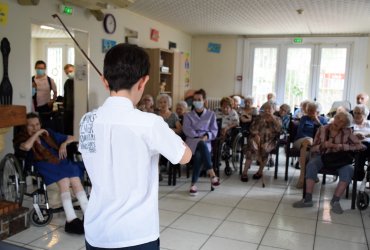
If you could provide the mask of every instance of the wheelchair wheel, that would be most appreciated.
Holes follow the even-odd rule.
[[[232,167],[225,167],[224,172],[226,176],[230,176],[233,172],[231,168]]]
[[[40,218],[35,208],[32,209],[29,214],[31,224],[37,227],[41,227],[46,225],[50,223],[53,217],[53,213],[52,213],[51,209],[47,209],[46,207],[39,207],[40,212],[43,218],[40,219]]]
[[[7,154],[0,163],[0,189],[1,199],[22,204],[24,191],[25,191],[25,182],[23,174],[20,165],[18,161],[13,154]]]
[[[369,203],[369,195],[367,193],[363,192],[359,192],[357,198],[356,204],[358,209],[360,210],[364,210],[368,207]]]
[[[242,152],[243,142],[244,138],[242,133],[239,133],[235,138],[232,145],[232,164],[235,170],[236,169],[237,169],[239,165],[239,161],[241,157]]]

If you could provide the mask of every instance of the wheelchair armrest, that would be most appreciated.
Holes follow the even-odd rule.
[[[81,154],[78,150],[78,142],[72,142],[67,145],[67,158],[72,161],[74,162],[78,162],[82,161],[81,158]]]

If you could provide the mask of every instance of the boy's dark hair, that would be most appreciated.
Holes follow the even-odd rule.
[[[109,85],[109,89],[116,92],[123,89],[130,90],[135,83],[141,78],[149,74],[150,65],[149,61],[149,57],[145,50],[141,48],[136,45],[124,44],[122,43],[115,46],[108,51],[105,57],[104,62],[104,76],[107,81]]]
[[[195,91],[193,96],[198,94],[202,95],[204,101],[205,99],[206,101],[206,93],[204,89],[200,89],[196,91]]]
[[[36,60],[35,67],[36,69],[37,65],[43,64],[45,67],[46,69],[46,63],[42,60],[38,60],[37,62]]]

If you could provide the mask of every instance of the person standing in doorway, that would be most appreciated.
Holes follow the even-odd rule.
[[[80,123],[80,139],[79,150],[82,154],[86,169],[92,183],[91,195],[84,219],[86,250],[95,249],[159,249],[158,180],[158,160],[160,154],[167,158],[172,164],[186,164],[191,158],[191,150],[160,116],[151,113],[143,112],[135,108],[143,94],[146,85],[149,79],[149,58],[145,50],[135,45],[125,44],[118,44],[107,52],[104,61],[104,74],[102,80],[110,95],[101,107],[84,115]]]
[[[74,79],[75,67],[71,64],[66,64],[64,67],[64,71],[68,78],[65,82],[64,85],[64,99],[63,97],[64,111],[63,118],[64,130],[65,134],[68,134],[73,135],[74,115]]]
[[[36,75],[32,77],[32,95],[34,107],[35,111],[41,113],[48,113],[52,112],[53,104],[57,97],[57,88],[55,83],[53,79],[46,75],[46,62],[40,60],[35,63],[35,67]],[[51,97],[51,90],[54,93]]]

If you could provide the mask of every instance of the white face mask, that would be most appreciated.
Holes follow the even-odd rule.
[[[69,79],[73,79],[75,74],[73,73],[75,72],[71,72],[67,74],[67,75]]]
[[[195,109],[202,109],[204,104],[203,101],[193,101],[193,105]]]

